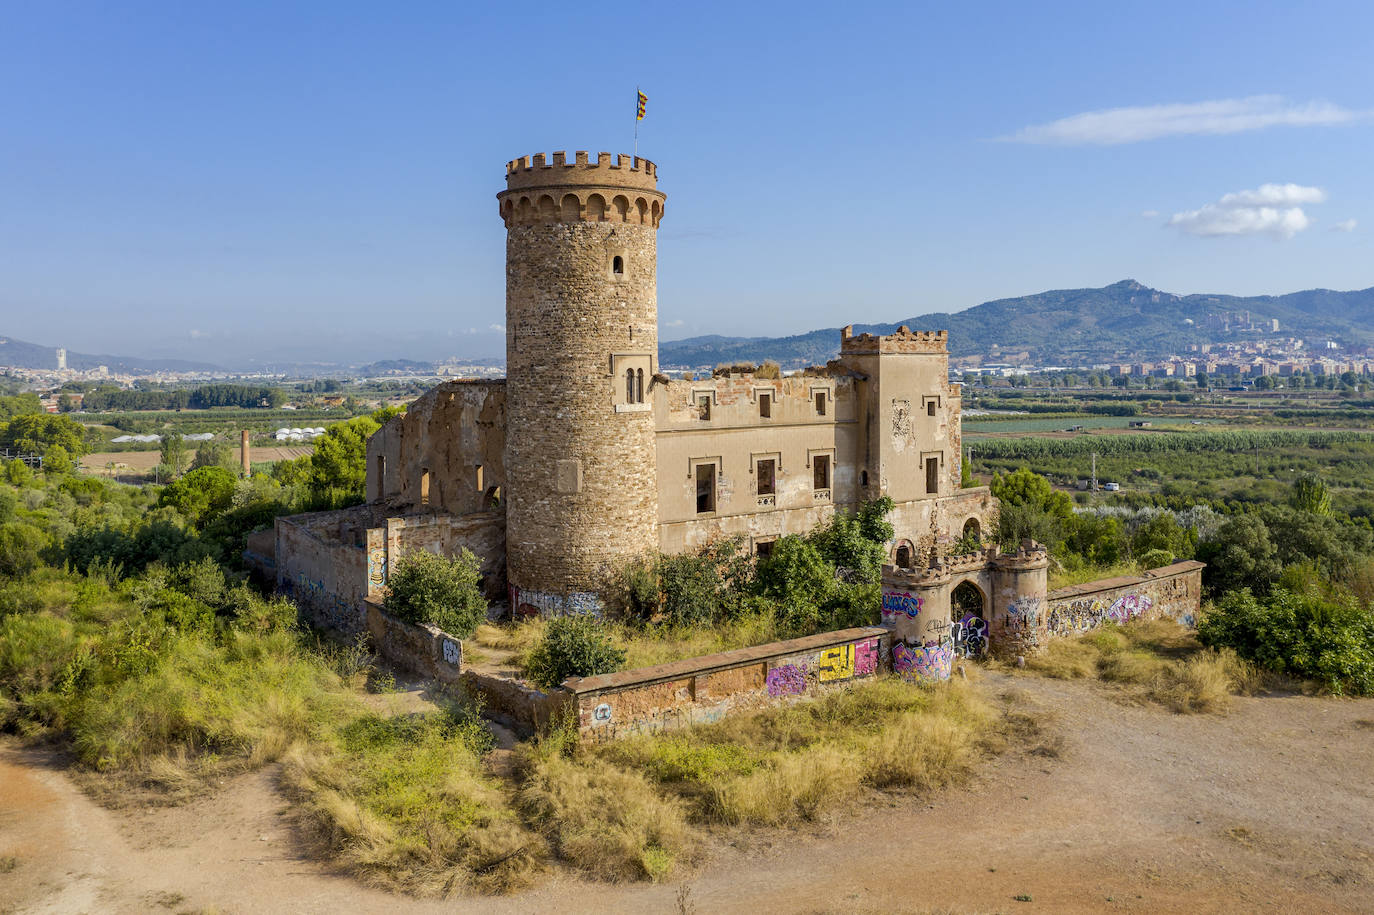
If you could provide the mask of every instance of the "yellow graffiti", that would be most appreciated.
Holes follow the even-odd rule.
[[[854,647],[852,644],[829,648],[823,651],[820,656],[820,662],[818,668],[820,681],[830,681],[846,679],[853,676],[854,660]]]

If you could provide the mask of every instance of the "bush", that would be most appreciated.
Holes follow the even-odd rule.
[[[543,638],[530,654],[526,664],[526,674],[540,688],[553,689],[570,677],[583,677],[617,671],[625,662],[625,652],[614,645],[605,629],[591,616],[567,616],[548,621]]]
[[[1335,694],[1374,695],[1374,614],[1350,599],[1296,593],[1280,587],[1267,596],[1257,597],[1246,588],[1228,593],[1214,610],[1198,621],[1198,637],[1206,646],[1232,648],[1241,657],[1270,670],[1313,680]]]
[[[457,558],[445,558],[420,549],[407,554],[397,561],[389,577],[389,591],[385,599],[386,612],[405,622],[431,624],[459,638],[469,637],[485,619],[487,604],[480,587],[480,563],[470,551],[463,549]]]

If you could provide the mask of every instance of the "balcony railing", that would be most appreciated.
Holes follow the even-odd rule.
[[[760,507],[776,507],[776,494],[766,494],[757,496],[757,505]]]
[[[831,491],[829,488],[824,489],[817,489],[813,491],[813,502],[830,502],[832,498]]]

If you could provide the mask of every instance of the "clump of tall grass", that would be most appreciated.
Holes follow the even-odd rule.
[[[1215,651],[1202,648],[1192,631],[1166,619],[1104,625],[1101,629],[1078,636],[1052,640],[1042,652],[1026,659],[1026,670],[1045,676],[1062,679],[1094,678],[1130,689],[1132,695],[1150,699],[1180,713],[1224,712],[1234,695],[1252,692],[1261,683],[1258,670],[1229,650]]]
[[[678,861],[692,850],[683,803],[658,791],[642,773],[595,756],[568,753],[566,739],[555,736],[548,742],[525,747],[521,764],[523,783],[519,793],[519,805],[529,822],[537,824],[562,859],[588,873],[606,880],[639,879],[660,880],[668,875]]]

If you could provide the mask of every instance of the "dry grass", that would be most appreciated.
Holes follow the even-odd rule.
[[[1078,637],[1052,640],[1043,652],[1026,660],[1026,671],[1059,679],[1095,678],[1124,687],[1128,696],[1155,701],[1179,713],[1224,712],[1235,694],[1247,694],[1259,688],[1263,680],[1257,669],[1228,650],[1218,652],[1201,648],[1192,631],[1170,620],[1153,620],[1106,626]]]
[[[1048,576],[1048,589],[1052,591],[1057,589],[1115,577],[1139,575],[1141,570],[1137,564],[1127,562],[1107,567],[1091,566],[1080,568],[1068,568],[1058,565],[1052,567]]]
[[[607,880],[642,879],[659,880],[669,875],[678,860],[690,850],[690,836],[681,802],[662,794],[639,772],[616,767],[607,760],[585,756],[574,759],[563,753],[563,742],[556,739],[552,746],[526,746],[522,758],[523,784],[519,793],[519,805],[531,823],[536,823],[563,860],[592,875]]]

